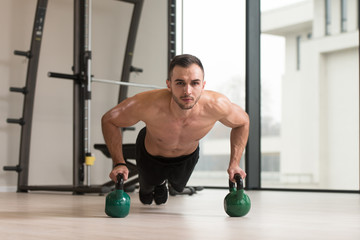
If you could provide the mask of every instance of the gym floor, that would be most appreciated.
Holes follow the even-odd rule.
[[[229,191],[221,190],[206,189],[191,196],[170,196],[167,204],[158,206],[154,205],[148,206],[142,205],[139,201],[137,191],[129,194],[131,198],[131,205],[130,214],[125,218],[110,218],[104,214],[105,197],[97,194],[83,195],[72,195],[71,193],[45,192],[13,193],[0,193],[0,239],[20,239],[25,240],[38,239],[87,239],[142,239],[171,240],[176,239],[187,240],[220,239],[252,239],[256,240],[265,239],[298,239],[305,240],[316,239],[337,240],[360,239],[360,194],[291,192],[267,191],[246,191],[252,202],[252,208],[247,216],[239,218],[229,218],[223,210],[223,199]]]

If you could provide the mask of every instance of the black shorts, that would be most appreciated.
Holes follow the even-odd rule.
[[[145,144],[146,126],[139,133],[136,142],[136,162],[139,173],[140,183],[140,189],[141,187],[141,182],[145,182],[147,186],[154,186],[161,185],[166,179],[177,192],[182,192],[186,185],[198,161],[199,157],[199,146],[192,154],[188,155],[170,158],[159,156],[153,156],[149,154],[145,148]]]

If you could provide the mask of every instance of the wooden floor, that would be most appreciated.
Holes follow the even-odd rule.
[[[232,239],[284,239],[288,240],[299,239],[303,240],[318,239],[335,240],[360,239],[360,194],[354,194],[257,191],[247,192],[252,202],[252,208],[247,216],[240,218],[229,218],[223,210],[223,200],[228,191],[224,190],[214,190],[206,189],[192,196],[182,196],[170,197],[166,205],[156,206],[157,205],[145,206],[139,202],[137,192],[131,193],[131,208],[130,213],[126,218],[120,219],[107,217],[104,212],[105,196],[93,195],[74,195],[67,193],[34,192],[26,193],[0,193],[0,239],[19,239],[24,240],[37,239],[82,239],[86,240],[97,239],[136,239],[199,240],[215,239],[219,240]]]

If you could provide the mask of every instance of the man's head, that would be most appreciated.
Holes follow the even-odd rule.
[[[199,100],[203,91],[205,85],[204,76],[204,70],[201,61],[196,57],[188,54],[184,54],[175,57],[170,64],[169,71],[169,76],[167,82],[168,89],[172,93],[172,97],[175,103],[183,110],[188,110],[193,108]]]

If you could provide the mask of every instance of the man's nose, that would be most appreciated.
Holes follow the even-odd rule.
[[[186,95],[190,95],[191,91],[191,86],[189,84],[185,84],[184,88],[184,92]]]

